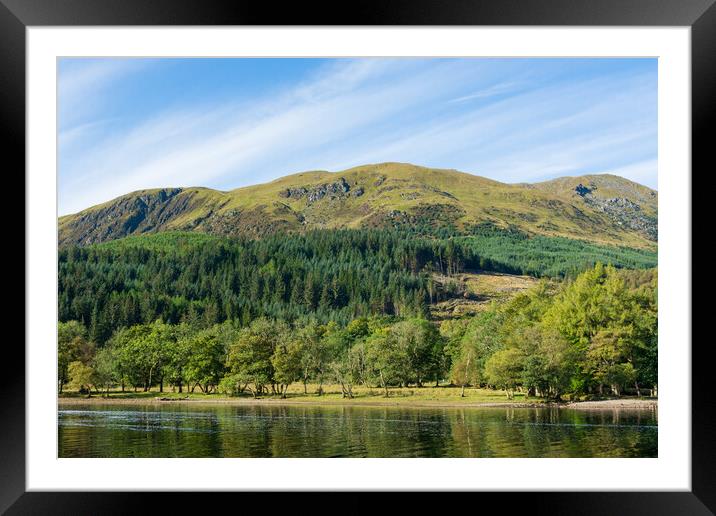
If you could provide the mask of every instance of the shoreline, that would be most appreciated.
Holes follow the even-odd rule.
[[[631,410],[652,409],[658,409],[658,399],[615,399],[592,401],[552,402],[531,402],[527,401],[513,402],[479,402],[444,400],[407,401],[396,399],[290,399],[271,398],[251,399],[231,398],[209,399],[205,400],[193,398],[189,399],[161,400],[157,398],[104,398],[96,396],[91,398],[62,397],[58,398],[58,408],[63,405],[69,406],[76,405],[98,404],[117,405],[165,405],[182,404],[237,405],[248,406],[257,405],[298,406],[302,405],[317,406],[340,406],[426,408],[558,408],[585,410],[623,409]]]

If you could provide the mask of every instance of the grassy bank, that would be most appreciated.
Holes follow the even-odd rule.
[[[549,401],[542,398],[528,397],[521,393],[515,393],[514,398],[509,400],[504,391],[474,388],[465,388],[465,397],[461,397],[461,388],[448,386],[415,388],[393,388],[389,390],[390,396],[386,398],[382,389],[358,386],[353,389],[354,399],[342,398],[340,385],[323,385],[323,395],[317,395],[318,385],[308,385],[305,394],[303,384],[294,384],[288,390],[286,398],[268,395],[255,398],[247,394],[232,397],[221,394],[204,394],[200,392],[182,393],[168,391],[160,392],[157,387],[147,391],[110,391],[107,396],[94,393],[89,397],[75,393],[63,393],[59,398],[59,404],[106,403],[186,403],[265,404],[336,404],[385,406],[478,407],[499,406],[532,407],[544,406]],[[573,408],[636,408],[656,406],[658,401],[651,399],[622,398],[613,400],[569,401],[558,405]]]

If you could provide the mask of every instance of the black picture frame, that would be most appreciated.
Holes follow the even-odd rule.
[[[716,0],[406,0],[360,1],[351,3],[293,2],[278,7],[271,2],[181,0],[0,0],[0,112],[2,117],[0,145],[4,146],[4,164],[14,163],[14,170],[25,170],[25,29],[32,26],[193,25],[367,25],[638,26],[687,26],[691,28],[692,115],[692,169],[705,176],[708,165],[713,165],[713,152],[708,129],[716,125]],[[598,515],[602,514],[713,514],[716,509],[716,427],[713,422],[715,402],[706,381],[711,375],[707,341],[692,341],[692,490],[688,492],[621,492],[479,493],[480,504],[496,500],[503,508],[528,510],[533,513]],[[12,514],[124,514],[149,510],[149,498],[157,498],[164,512],[187,511],[187,493],[140,493],[25,492],[25,469],[25,368],[20,366],[5,369],[5,388],[0,391],[0,510]],[[243,508],[259,500],[248,500],[247,494],[203,494],[212,498],[210,508],[241,495]],[[25,353],[20,346],[5,344],[6,353],[16,353],[9,363],[25,365]]]

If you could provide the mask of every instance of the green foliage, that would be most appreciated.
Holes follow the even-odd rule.
[[[250,325],[239,332],[237,339],[230,347],[226,364],[229,371],[236,381],[241,382],[248,385],[255,397],[262,393],[267,385],[275,384],[275,369],[272,359],[277,348],[288,336],[288,328],[284,322],[260,318],[253,321]]]
[[[198,386],[203,392],[208,393],[217,386],[224,374],[224,367],[226,360],[226,354],[227,340],[231,341],[231,335],[222,335],[222,326],[217,326],[194,333],[184,338],[184,344],[186,351],[186,360],[183,366],[184,377],[187,385]]]
[[[121,369],[119,365],[119,353],[115,348],[108,347],[98,349],[93,361],[93,368],[92,382],[96,387],[104,389],[106,395],[110,389],[121,382]]]
[[[640,386],[655,387],[657,380],[657,317],[655,272],[622,271],[599,263],[572,281],[565,282],[555,290],[542,281],[532,289],[467,320],[443,322],[440,330],[447,341],[446,349],[452,363],[450,377],[458,385],[490,384],[506,389],[509,396],[518,386],[529,394],[559,399],[565,394],[605,394],[605,387],[618,396],[626,387],[640,392]]]
[[[629,363],[633,367],[640,366],[633,378],[634,382],[651,384],[655,381],[657,316],[655,287],[641,285],[637,288],[628,288],[621,274],[612,267],[598,265],[581,275],[560,292],[545,316],[546,323],[557,329],[573,346],[578,356],[579,373],[584,377],[578,383],[585,388],[593,387],[603,392],[603,386],[609,386],[614,393],[618,393],[628,383],[634,383],[623,367],[613,368],[619,364]]]
[[[611,248],[563,239],[529,238],[518,232],[492,230],[476,237],[439,239],[431,237],[407,238],[404,233],[381,230],[313,231],[302,235],[277,235],[258,240],[221,238],[197,234],[167,233],[123,239],[95,246],[61,249],[59,256],[59,321],[84,321],[90,340],[102,345],[118,328],[152,323],[158,319],[174,325],[183,322],[204,329],[227,320],[237,320],[242,327],[261,316],[293,322],[312,318],[322,324],[332,321],[344,326],[353,320],[372,316],[427,317],[427,306],[462,294],[453,278],[438,284],[433,275],[451,275],[473,269],[563,277],[586,269],[599,256],[616,266],[654,266],[656,255],[645,251]]]
[[[397,341],[390,332],[390,328],[385,328],[367,338],[365,345],[365,359],[368,367],[367,376],[370,380],[379,384],[384,388],[386,397],[390,394],[387,386],[406,383],[409,375],[408,363],[409,357],[406,349],[398,345]]]
[[[283,340],[278,342],[271,359],[274,370],[274,381],[280,385],[280,392],[283,398],[289,385],[300,380],[303,370],[302,363],[303,351],[300,340]]]
[[[597,262],[608,263],[620,268],[643,269],[657,266],[657,255],[655,251],[595,244],[581,240],[558,237],[537,236],[529,237],[517,230],[475,229],[476,234],[468,237],[460,237],[456,240],[471,249],[474,253],[480,256],[479,268],[488,270],[541,277],[573,277],[585,270],[594,266]]]
[[[92,367],[79,361],[73,361],[68,366],[68,375],[69,379],[68,384],[68,388],[82,392],[86,392],[88,396],[91,396],[91,389],[95,379],[94,376],[94,371]]]
[[[58,376],[59,392],[62,393],[64,385],[70,380],[69,365],[73,362],[78,361],[85,364],[89,363],[94,352],[94,344],[88,340],[88,333],[85,327],[79,321],[58,322]]]
[[[558,399],[570,388],[572,375],[574,371],[576,357],[573,349],[565,338],[554,329],[541,325],[534,325],[527,328],[521,333],[522,340],[520,347],[525,355],[521,381],[522,385],[530,392],[543,396]]]
[[[238,319],[243,326],[262,316],[290,321],[312,317],[323,323],[333,320],[343,325],[358,317],[380,314],[407,316],[425,314],[428,300],[429,270],[459,270],[462,251],[451,249],[451,243],[434,240],[406,240],[398,234],[381,231],[318,231],[304,235],[270,237],[260,240],[201,239],[192,246],[176,248],[157,244],[153,237],[138,238],[131,244],[115,242],[94,247],[65,249],[60,252],[60,320],[83,320],[94,331],[97,342],[101,344],[118,328],[150,323],[159,318],[173,324],[184,322],[194,326],[208,327],[228,319]],[[447,294],[436,292],[433,300],[445,299]],[[172,242],[168,235],[164,234],[158,240]]]
[[[119,252],[131,249],[143,249],[153,251],[170,251],[180,253],[189,252],[197,246],[223,240],[222,237],[196,232],[174,231],[170,231],[146,235],[129,236],[125,238],[104,242],[96,245],[97,249],[111,250]]]
[[[503,313],[493,309],[478,314],[465,325],[449,347],[452,357],[451,379],[455,384],[463,386],[470,385],[478,385],[484,381],[485,377],[484,367],[486,359],[502,347],[500,336],[504,317]]]
[[[424,319],[409,319],[390,326],[390,333],[398,348],[402,349],[407,357],[406,366],[409,372],[408,383],[416,383],[420,388],[425,380],[440,378],[443,373],[444,366],[441,358],[444,354],[443,343],[438,330],[435,325]]]
[[[505,390],[509,399],[513,398],[515,388],[520,381],[524,364],[525,357],[519,349],[513,348],[508,348],[497,351],[486,361],[485,368],[486,377],[488,382]]]
[[[420,387],[426,380],[440,378],[445,364],[442,360],[444,354],[443,341],[437,328],[431,323],[422,319],[407,319],[376,330],[365,341],[364,348],[358,348],[363,355],[354,355],[353,360],[357,367],[364,366],[366,379],[376,383],[383,387],[387,396],[389,392],[388,386],[395,385],[406,386],[413,383]]]
[[[381,387],[388,397],[391,387],[446,381],[462,386],[490,386],[504,389],[510,398],[518,388],[528,395],[558,399],[567,394],[616,394],[657,386],[657,270],[622,270],[599,263],[568,281],[540,281],[530,290],[490,305],[472,317],[443,321],[439,327],[418,309],[431,296],[446,295],[433,286],[427,295],[428,269],[454,274],[477,258],[455,242],[433,240],[402,242],[395,234],[375,231],[345,233],[318,232],[288,240],[202,242],[195,248],[152,250],[131,246],[124,248],[67,250],[65,294],[71,291],[76,295],[66,308],[86,305],[78,287],[86,280],[86,293],[97,292],[91,311],[109,317],[89,327],[117,327],[96,350],[89,330],[77,320],[60,322],[58,338],[60,390],[64,384],[88,392],[91,387],[107,392],[114,385],[146,390],[156,385],[209,393],[219,391],[236,396],[247,388],[255,396],[270,394],[285,396],[289,384],[315,382],[321,395],[324,381],[339,382],[345,397],[352,397],[355,383]],[[151,304],[152,295],[179,287],[199,297],[188,304],[188,312],[168,312],[175,320],[156,319],[157,309],[145,312],[150,321],[127,324],[110,304],[98,311],[102,293],[107,301],[126,284],[153,285],[141,302]],[[242,310],[225,310],[226,299],[239,294],[237,307],[246,302]],[[196,274],[182,278],[186,271],[172,264],[185,258]],[[263,273],[274,280],[269,289],[258,280]],[[366,275],[356,276],[342,264],[352,264]],[[301,289],[279,288],[278,277],[285,288],[300,280]],[[343,307],[321,308],[338,300]]]

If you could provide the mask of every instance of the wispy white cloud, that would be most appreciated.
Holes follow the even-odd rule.
[[[60,100],[59,122],[61,131],[70,130],[83,123],[87,123],[85,119],[101,111],[103,104],[112,100],[108,91],[115,87],[121,79],[138,72],[150,64],[150,60],[138,59],[111,59],[107,60],[83,59],[77,60],[63,59],[60,63],[58,73],[58,96]]]
[[[344,145],[351,132],[369,129],[370,125],[423,99],[439,71],[418,72],[389,84],[372,82],[392,64],[387,60],[349,62],[332,68],[330,73],[323,72],[312,82],[304,83],[280,96],[255,102],[249,105],[194,106],[184,111],[173,111],[160,114],[118,137],[114,136],[101,143],[68,166],[70,179],[65,182],[66,190],[75,192],[62,206],[68,212],[80,209],[91,203],[106,200],[131,190],[171,185],[187,186],[214,182],[225,176],[235,186],[272,177],[256,175],[257,168],[265,168],[280,155],[311,152],[321,152],[333,143]],[[394,62],[395,67],[404,66],[399,62]]]
[[[227,189],[270,180],[289,173],[310,169],[340,169],[369,162],[400,161],[465,170],[509,182],[541,179],[546,175],[565,174],[635,162],[634,149],[649,157],[656,128],[649,97],[653,88],[642,76],[577,80],[524,88],[522,77],[517,81],[463,60],[354,59],[331,62],[311,76],[270,95],[256,95],[249,100],[217,102],[210,100],[148,113],[137,123],[115,131],[103,124],[102,107],[93,106],[95,117],[87,116],[60,132],[60,213],[70,213],[140,188],[201,185]],[[118,79],[139,70],[122,63],[116,70],[98,65],[77,75],[67,73],[68,84],[61,83],[62,106],[76,104],[85,91],[105,99]],[[488,98],[489,102],[468,102]]]
[[[342,157],[336,152],[324,155],[336,170],[368,162],[391,161],[411,161],[438,167],[457,168],[507,182],[535,181],[558,175],[592,170],[596,167],[604,167],[604,172],[610,172],[609,163],[627,160],[636,151],[648,154],[656,137],[656,122],[649,119],[650,114],[634,112],[632,96],[616,94],[609,78],[580,85],[587,87],[595,98],[583,103],[576,103],[581,93],[575,91],[575,85],[558,85],[523,93],[498,102],[437,121],[419,128],[400,128],[390,135],[367,140],[354,149],[351,156]],[[642,96],[648,93],[633,87],[634,94]]]
[[[449,102],[464,102],[470,100],[487,98],[515,91],[516,89],[520,87],[520,83],[512,82],[505,82],[503,83],[495,84],[470,94],[453,99]]]
[[[658,161],[655,159],[648,159],[610,170],[598,170],[593,173],[609,173],[626,178],[649,187],[653,189],[657,189],[657,179]]]

